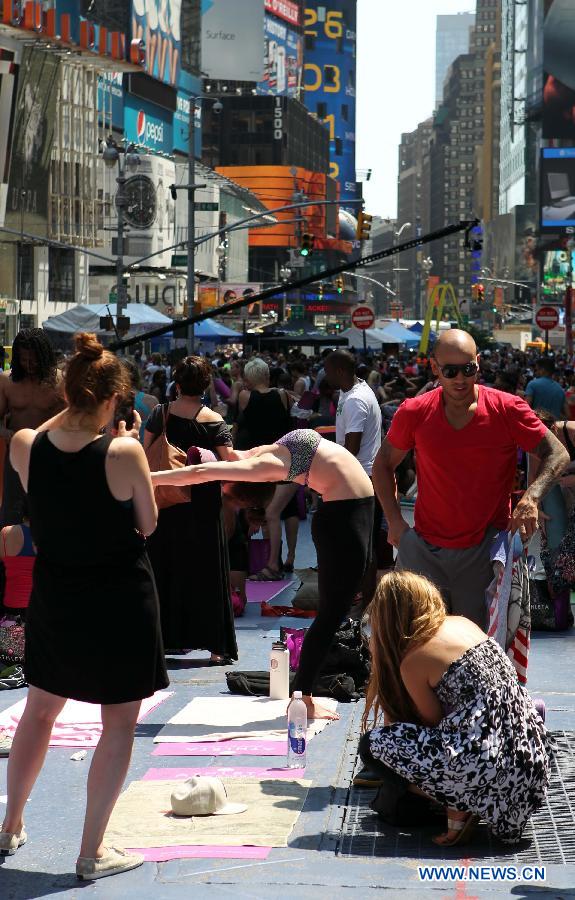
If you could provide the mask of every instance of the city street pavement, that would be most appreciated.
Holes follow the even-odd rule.
[[[492,851],[490,860],[475,851],[473,844],[461,850],[435,848],[427,833],[416,843],[407,835],[395,832],[385,840],[386,857],[372,855],[379,850],[369,834],[374,828],[374,814],[362,813],[353,828],[349,824],[355,812],[346,812],[350,779],[354,767],[361,705],[340,705],[341,719],[309,743],[307,775],[313,782],[306,803],[287,848],[273,850],[265,862],[234,860],[180,860],[161,864],[147,863],[138,870],[90,884],[79,883],[73,874],[83,813],[85,782],[92,751],[83,762],[71,761],[72,749],[50,749],[45,768],[29,802],[26,815],[29,843],[0,866],[0,900],[30,900],[44,896],[65,899],[92,897],[107,900],[174,900],[185,897],[234,898],[321,898],[386,895],[411,900],[428,893],[440,898],[528,897],[539,891],[549,898],[575,897],[575,853],[569,865],[548,864],[546,882],[531,890],[528,885],[455,881],[424,885],[419,880],[417,866],[423,862],[433,865],[466,860],[471,864],[501,865],[501,849]],[[168,718],[195,696],[209,696],[225,690],[224,669],[204,666],[206,655],[196,652],[185,657],[171,657],[169,666],[174,696],[157,708],[138,726],[129,780],[141,778],[150,766],[218,765],[218,759],[205,757],[185,758],[151,757],[153,737]],[[533,695],[545,698],[550,729],[575,731],[575,634],[533,636],[529,685]],[[241,669],[266,669],[269,651],[281,624],[298,624],[298,620],[260,618],[258,604],[250,604],[245,617],[237,622]],[[574,777],[565,779],[566,792],[558,815],[547,829],[573,848]],[[315,562],[307,523],[303,525],[296,564],[302,568]],[[225,757],[225,765],[282,765],[278,758]],[[26,695],[24,689],[0,694],[0,710]],[[530,846],[543,853],[546,836],[540,828]],[[6,760],[0,760],[0,796],[6,793]],[[114,667],[114,660],[102,660],[102,664]],[[342,844],[342,828],[347,836]]]

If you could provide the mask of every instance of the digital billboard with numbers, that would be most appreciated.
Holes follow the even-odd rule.
[[[306,0],[304,14],[304,75],[305,103],[309,111],[324,122],[330,133],[330,174],[339,181],[342,206],[348,200],[356,199],[355,144],[356,98],[356,14],[357,0]]]

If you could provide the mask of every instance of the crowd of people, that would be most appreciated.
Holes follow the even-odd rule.
[[[15,338],[11,373],[0,375],[0,413],[8,449],[4,465],[0,556],[6,571],[4,614],[26,618],[27,705],[9,754],[7,810],[0,834],[0,853],[12,854],[26,841],[23,808],[44,761],[52,726],[67,697],[102,705],[103,733],[90,767],[85,823],[77,865],[79,878],[97,878],[141,865],[143,857],[104,847],[102,838],[127,770],[140,701],[168,683],[165,652],[205,649],[209,665],[229,665],[238,659],[233,594],[245,600],[246,580],[275,581],[294,571],[299,523],[310,515],[318,569],[319,605],[303,644],[293,689],[302,691],[309,717],[336,717],[314,700],[311,691],[338,626],[354,606],[370,628],[371,670],[360,755],[379,784],[393,771],[407,790],[422,793],[445,807],[448,826],[437,842],[451,844],[468,838],[478,817],[484,818],[496,836],[515,843],[545,795],[554,744],[504,651],[487,634],[486,589],[493,576],[491,549],[497,533],[518,534],[526,548],[540,527],[544,532],[542,557],[552,593],[574,586],[575,513],[560,518],[546,507],[557,490],[563,504],[575,477],[567,473],[575,448],[575,376],[564,356],[538,358],[503,346],[478,353],[471,335],[458,329],[442,332],[428,358],[413,352],[359,354],[329,349],[313,357],[297,351],[246,355],[230,352],[168,358],[138,348],[131,357],[115,357],[90,334],[77,335],[75,352],[59,362],[43,330],[28,329]],[[268,556],[250,575],[250,537],[263,528]],[[415,526],[405,520],[401,497],[415,497]],[[102,595],[114,613],[113,629],[98,610]],[[115,663],[108,678],[102,668],[103,647]]]

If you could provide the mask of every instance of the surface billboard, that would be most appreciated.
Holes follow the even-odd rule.
[[[356,199],[357,194],[355,161],[356,81],[356,0],[307,0],[304,15],[305,50],[304,55],[304,101],[309,111],[326,124],[330,135],[330,175],[340,183],[340,195],[344,208],[346,200]]]
[[[210,79],[260,82],[263,76],[264,44],[264,0],[202,0],[202,19],[201,62],[202,70]]]
[[[562,231],[568,228],[575,228],[575,147],[562,147],[560,148],[544,148],[541,152],[540,170],[541,192],[540,197],[541,215],[540,222],[542,228]]]

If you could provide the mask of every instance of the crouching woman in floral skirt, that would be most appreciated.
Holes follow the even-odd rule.
[[[452,845],[468,840],[479,818],[485,821],[493,835],[508,844],[519,841],[530,817],[543,803],[547,790],[554,743],[504,651],[477,626],[465,617],[447,615],[440,592],[426,579],[409,572],[393,572],[383,576],[369,611],[370,643],[373,665],[367,696],[360,752],[363,763],[384,773],[390,769],[405,780],[407,789],[431,798],[447,808],[447,831],[434,839],[437,844]],[[367,730],[370,717],[374,719],[372,730]],[[378,724],[383,713],[384,725]]]

